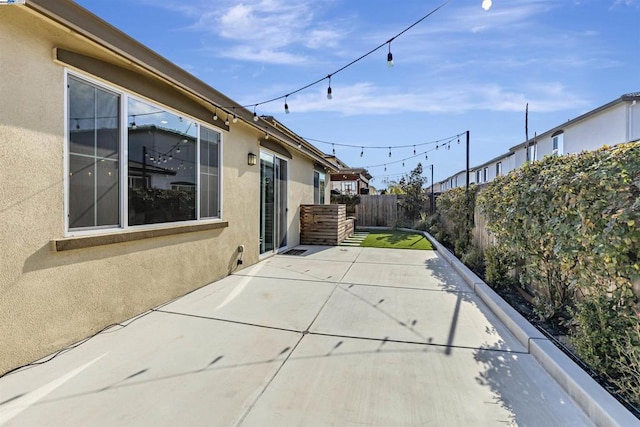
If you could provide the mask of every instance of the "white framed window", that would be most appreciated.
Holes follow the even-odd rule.
[[[66,72],[67,92],[67,165],[68,175],[66,189],[67,233],[95,232],[100,229],[120,229],[137,226],[221,218],[221,133],[150,101],[142,100],[133,94]]]
[[[536,161],[536,148],[534,144],[528,146],[527,150],[528,161],[532,162],[535,161]]]
[[[496,176],[501,176],[502,174],[502,164],[503,163],[499,162],[497,163],[496,164]]]
[[[479,170],[477,170],[475,174],[476,176],[475,182],[479,184],[479,183],[483,182],[481,180],[481,171]]]
[[[484,167],[483,172],[483,182],[488,182],[488,175],[489,169],[488,167]]]
[[[564,153],[563,132],[559,132],[561,133],[554,134],[552,137],[552,142],[553,146],[552,149],[552,153],[555,155],[563,155]]]

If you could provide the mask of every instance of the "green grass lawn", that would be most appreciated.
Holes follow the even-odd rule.
[[[372,231],[361,244],[362,247],[388,248],[399,249],[409,249],[430,250],[434,249],[429,240],[421,234],[401,231]]]

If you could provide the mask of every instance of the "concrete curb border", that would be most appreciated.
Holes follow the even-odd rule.
[[[609,393],[570,358],[559,349],[536,328],[506,302],[483,281],[448,250],[428,233],[416,230],[399,228],[398,230],[421,233],[433,243],[439,255],[449,263],[453,268],[527,349],[534,358],[558,383],[574,400],[593,422],[599,426],[640,426],[640,421]]]

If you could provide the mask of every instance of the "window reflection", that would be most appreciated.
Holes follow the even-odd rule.
[[[129,225],[137,225],[190,220],[196,219],[196,168],[197,123],[156,107],[134,99],[128,99],[128,149]]]
[[[202,126],[201,130],[200,141],[200,214],[201,218],[211,218],[220,217],[219,192],[220,179],[219,176],[219,154],[220,134]]]
[[[70,78],[68,82],[69,117],[69,228],[73,229],[119,225],[119,181],[118,177],[119,155],[119,112],[120,96],[77,79]]]

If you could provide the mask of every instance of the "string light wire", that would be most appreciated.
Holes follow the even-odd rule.
[[[325,76],[295,90],[291,91],[284,95],[282,95],[260,102],[242,105],[243,108],[255,107],[266,104],[285,99],[285,113],[288,109],[286,98],[289,96],[301,92],[324,81],[341,72],[384,47],[388,45],[390,50],[390,43],[435,13],[449,3],[452,0],[447,0],[434,9],[386,41],[333,72]],[[221,106],[220,108],[235,108],[233,107],[225,107]]]

